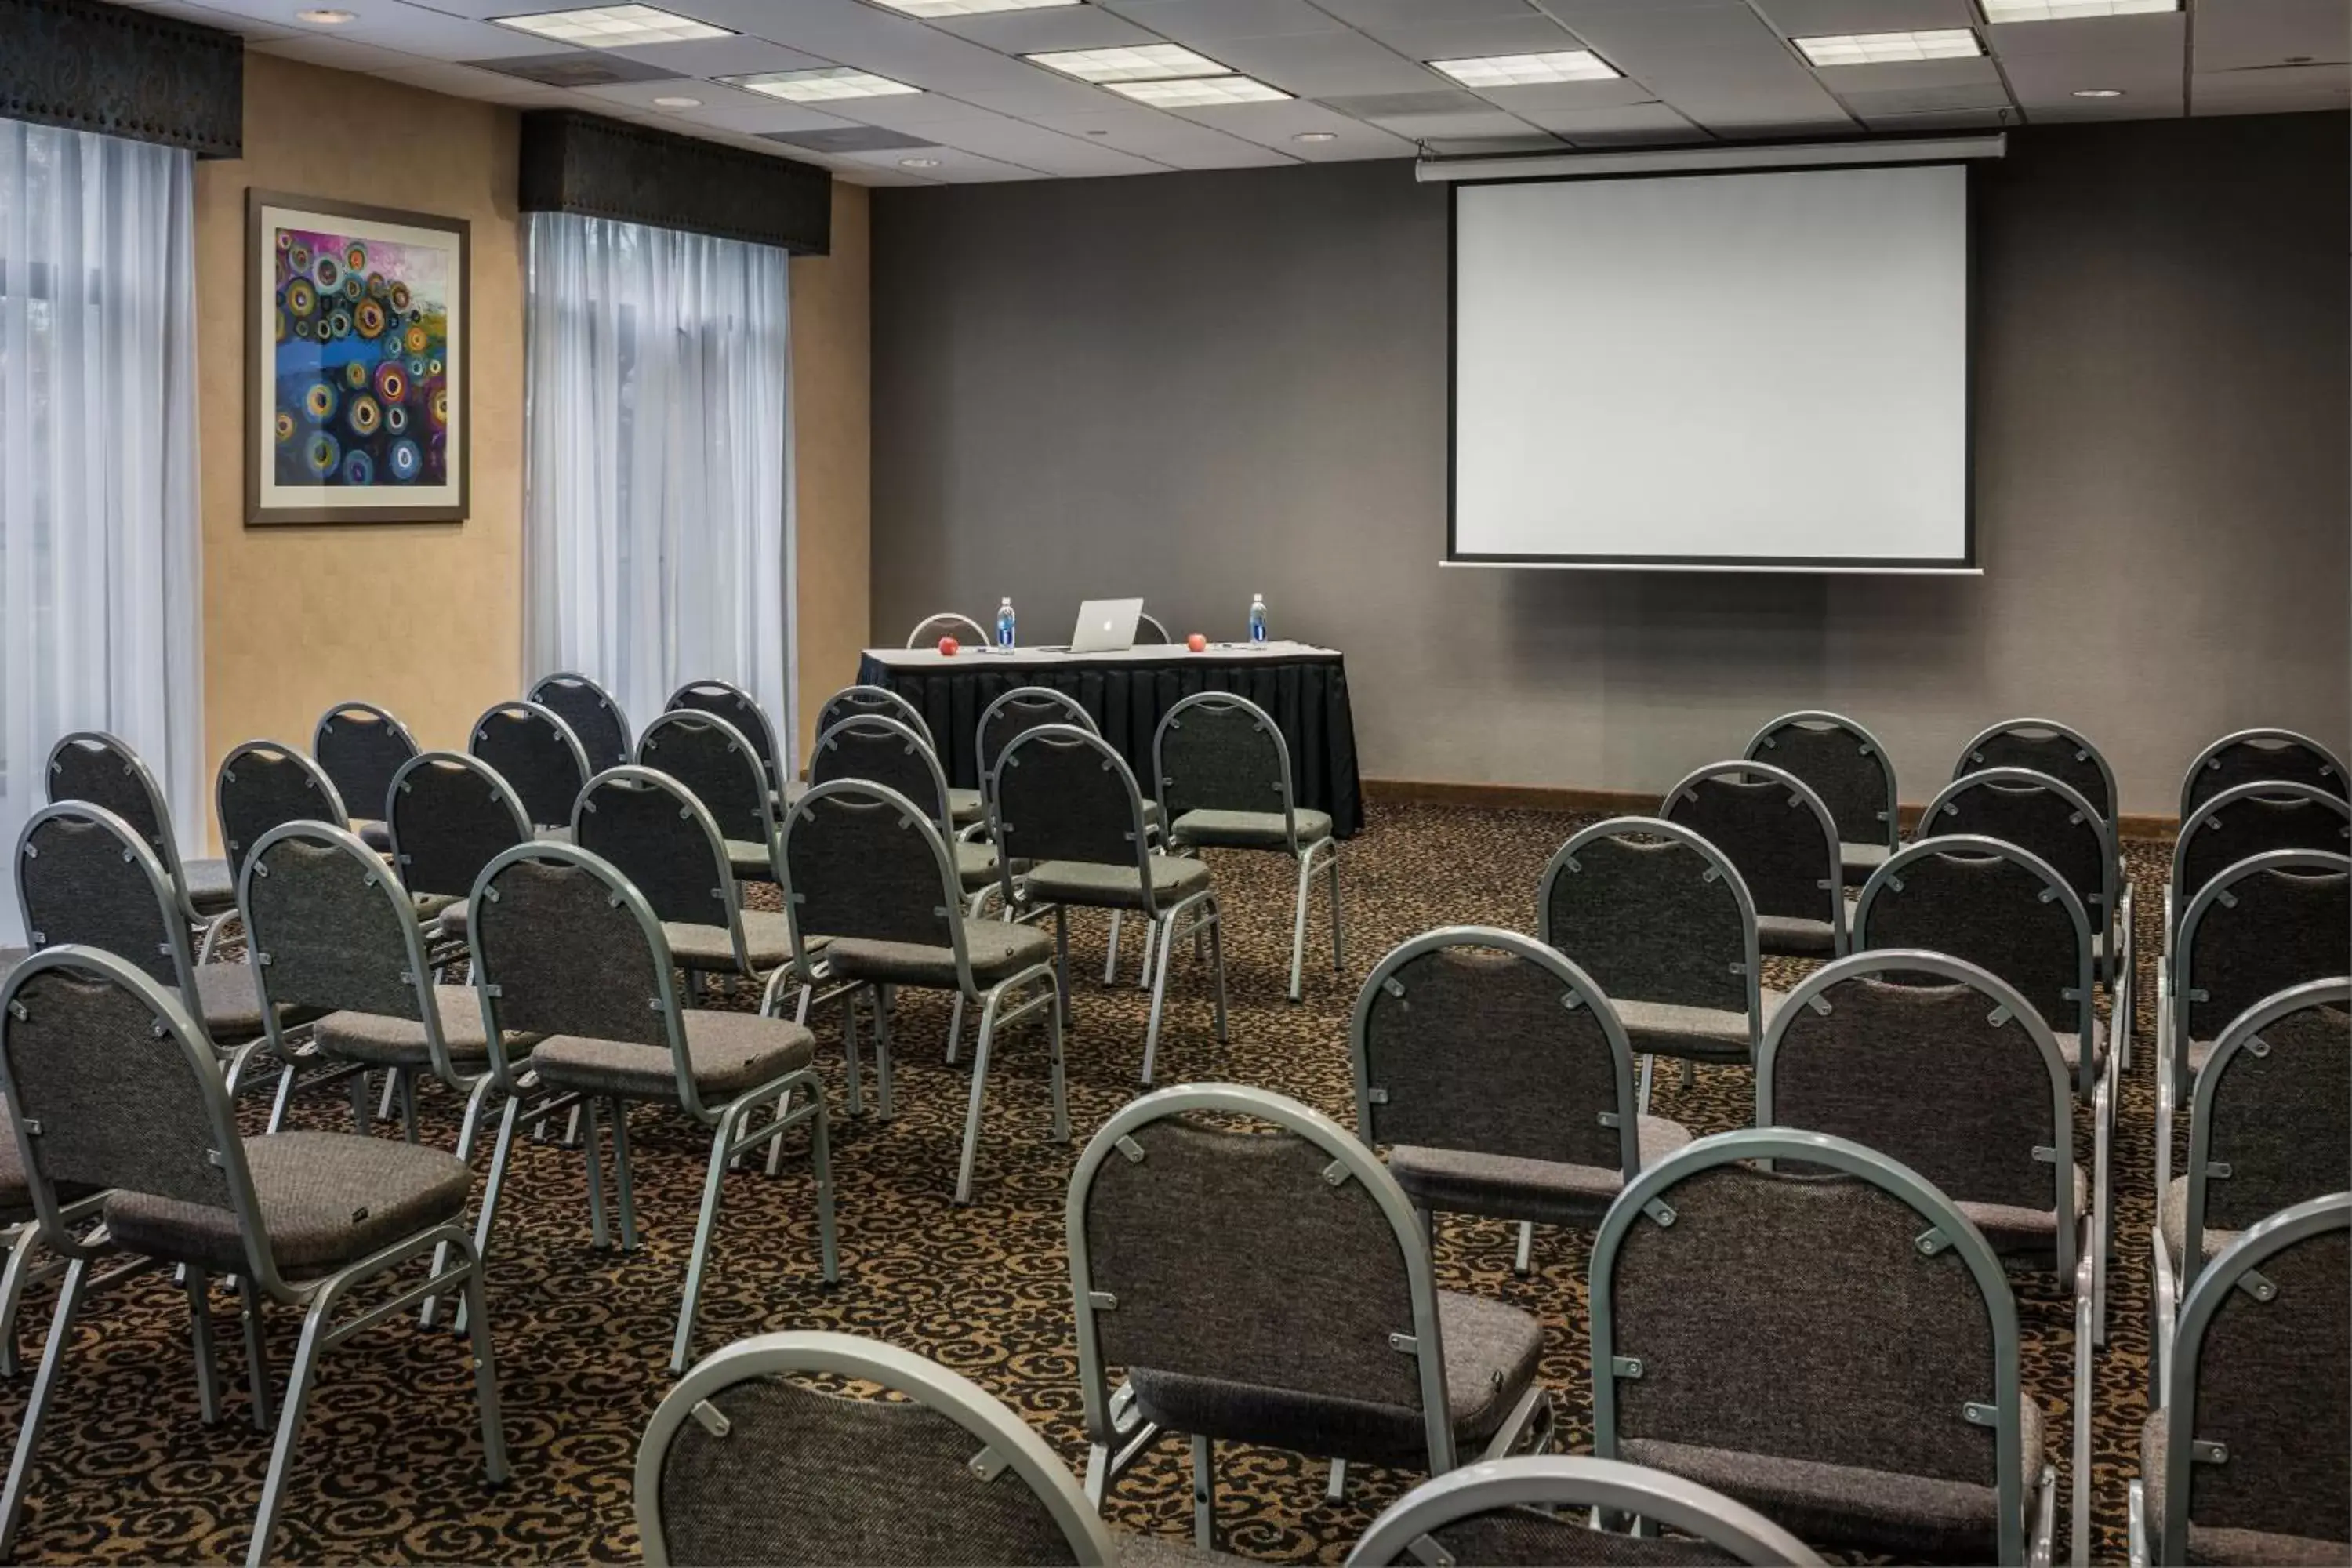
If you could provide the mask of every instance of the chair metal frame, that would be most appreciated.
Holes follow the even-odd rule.
[[[1991,1246],[1949,1199],[1909,1168],[1857,1143],[1822,1134],[1775,1128],[1740,1129],[1702,1138],[1646,1168],[1615,1201],[1592,1243],[1590,1268],[1590,1333],[1593,1384],[1593,1454],[1601,1459],[1618,1458],[1617,1378],[1637,1375],[1638,1361],[1625,1365],[1617,1354],[1612,1296],[1619,1252],[1637,1223],[1669,1224],[1674,1212],[1667,1196],[1680,1182],[1727,1163],[1787,1160],[1822,1166],[1869,1183],[1913,1209],[1931,1228],[1919,1241],[1923,1256],[1952,1248],[1963,1258],[1984,1300],[1992,1337],[1995,1385],[1987,1403],[1995,1432],[1999,1562],[2047,1565],[2054,1530],[2055,1469],[2044,1458],[2038,1475],[2031,1544],[2021,1471],[2022,1391],[2020,1364],[2020,1332],[2014,1299]]]
[[[2352,876],[2352,857],[2310,850],[2274,850],[2247,858],[2215,877],[2191,899],[2181,916],[2176,948],[2170,962],[2158,966],[2158,1033],[2157,1048],[2158,1195],[2168,1179],[2169,1138],[2162,1134],[2173,1126],[2171,1118],[2191,1093],[2189,1008],[2194,1002],[2207,999],[2200,988],[2184,984],[2194,977],[2196,936],[2214,906],[2233,907],[2237,900],[2231,889],[2237,882],[2270,870]]]
[[[984,988],[971,973],[959,875],[939,823],[903,794],[875,783],[845,777],[814,785],[788,808],[782,832],[778,863],[789,879],[791,837],[814,819],[813,805],[835,798],[896,813],[901,828],[916,835],[930,853],[943,897],[938,911],[947,926],[956,974],[954,992],[959,1005],[978,1004],[980,1019],[954,1202],[969,1204],[992,1046],[997,1032],[1044,1010],[1047,1016],[1054,1140],[1065,1143],[1071,1137],[1066,1094],[1059,973],[1052,962],[1033,963]],[[874,991],[877,1110],[884,1120],[894,1114],[889,1026],[890,994],[905,982],[850,982]],[[794,949],[793,967],[815,984],[835,980],[825,950],[811,950],[800,919],[805,895],[786,881],[785,907]],[[853,1086],[859,1075],[854,1005],[846,1010],[847,1067]],[[1006,1009],[1006,999],[1042,984],[1044,988]],[[855,1089],[850,1095],[853,1114],[857,1110]]]
[[[963,628],[971,633],[971,647],[986,647],[993,645],[993,637],[977,620],[959,612],[947,611],[931,614],[917,623],[903,646],[908,649],[913,649],[936,639],[927,638],[925,634],[935,627]]]
[[[318,792],[321,804],[331,808],[331,813],[293,820],[316,821],[348,829],[352,822],[341,793],[320,763],[290,744],[258,739],[241,742],[225,755],[215,773],[215,813],[222,833],[224,855],[241,886],[243,863],[252,851],[230,838],[229,794],[237,763],[246,756],[256,755],[278,759],[304,776],[310,787]]]
[[[551,710],[528,700],[515,700],[495,703],[482,711],[468,726],[467,754],[497,774],[499,771],[475,750],[486,738],[485,726],[490,720],[520,712],[553,727],[557,736],[566,745],[576,766],[583,788],[596,772],[588,763],[583,748],[567,722]],[[511,781],[505,781],[517,801],[522,804],[526,820],[534,827],[561,826],[553,823],[541,824],[533,820],[530,806]],[[580,791],[572,791],[575,801]]]
[[[936,752],[936,745],[927,721],[910,700],[885,686],[862,683],[842,688],[828,697],[819,710],[815,729],[820,733],[832,729],[847,718],[870,716],[889,717],[908,725]]]
[[[572,842],[595,854],[594,847],[583,842],[583,828],[596,811],[599,795],[616,790],[649,791],[668,798],[680,818],[697,828],[709,854],[715,880],[711,897],[724,913],[720,920],[672,922],[721,929],[728,934],[733,973],[759,985],[766,978],[751,959],[743,921],[741,893],[726,850],[726,841],[707,807],[685,784],[657,769],[631,763],[604,770],[588,780],[574,802],[571,828]],[[694,968],[673,952],[672,961],[682,968]]]
[[[776,794],[767,786],[765,770],[751,742],[728,719],[702,709],[667,709],[649,721],[636,739],[632,758],[634,765],[677,777],[656,761],[646,760],[649,747],[657,752],[663,731],[699,729],[712,731],[727,742],[730,753],[743,757],[750,774],[749,793],[757,795],[761,826],[761,846],[766,852],[771,880],[775,879],[776,844],[779,823]],[[720,829],[721,842],[741,842],[728,839],[724,828]]]
[[[1790,808],[1803,805],[1812,814],[1823,837],[1830,876],[1820,883],[1830,905],[1833,958],[1844,956],[1848,950],[1843,852],[1834,822],[1818,794],[1796,775],[1774,764],[1744,759],[1717,762],[1691,770],[1663,795],[1657,816],[1673,824],[1672,811],[1679,799],[1696,799],[1696,785],[1727,774],[1751,775],[1789,789]],[[1727,860],[1737,861],[1728,852],[1716,847]]]
[[[292,1450],[325,1350],[438,1292],[462,1287],[469,1310],[469,1345],[488,1485],[503,1483],[508,1474],[493,1346],[485,1310],[482,1260],[462,1225],[433,1225],[315,1279],[290,1282],[281,1273],[268,1237],[229,1090],[213,1068],[210,1043],[178,1002],[135,965],[95,949],[64,945],[30,957],[0,987],[0,1012],[21,1017],[23,989],[33,977],[60,968],[95,975],[131,994],[152,1012],[157,1035],[177,1044],[195,1090],[205,1100],[214,1142],[211,1160],[221,1170],[245,1247],[247,1341],[257,1406],[265,1402],[267,1370],[257,1352],[259,1294],[305,1311],[302,1332],[283,1401],[247,1562],[254,1568],[267,1563],[291,1465]],[[138,1257],[92,1280],[92,1267],[118,1250],[98,1229],[82,1233],[80,1205],[62,1205],[41,1166],[39,1118],[27,1118],[10,1053],[0,1049],[0,1087],[24,1157],[45,1245],[68,1261],[40,1369],[17,1438],[0,1509],[0,1557],[12,1548],[42,1426],[61,1377],[65,1352],[87,1288],[154,1265],[158,1260]],[[202,1271],[190,1267],[185,1283],[195,1321],[194,1342],[204,1414],[208,1421],[217,1415],[217,1378],[213,1363],[207,1282]],[[352,1289],[429,1254],[435,1259],[427,1278],[339,1324],[332,1319]]]
[[[1156,643],[1160,646],[1173,646],[1173,640],[1164,622],[1147,609],[1139,609],[1138,616],[1138,630],[1139,634],[1147,626],[1155,635]],[[1139,637],[1137,640],[1139,644],[1143,640]]]
[[[322,712],[312,727],[311,755],[314,762],[324,748],[322,744],[336,721],[347,714],[362,715],[387,727],[387,731],[404,741],[408,748],[410,762],[423,751],[409,727],[387,709],[371,702],[354,700],[338,703]],[[387,807],[387,801],[373,802],[373,809],[361,813],[361,820],[382,820],[381,815]],[[345,801],[347,816],[351,802]]]
[[[839,1270],[826,1111],[822,1079],[813,1068],[800,1068],[743,1091],[719,1107],[705,1105],[695,1080],[674,964],[662,929],[639,890],[605,860],[573,845],[535,840],[509,848],[482,870],[470,900],[467,942],[475,985],[482,1008],[493,1078],[507,1100],[478,1222],[478,1249],[486,1253],[519,1122],[527,1114],[541,1120],[576,1102],[585,1107],[585,1151],[593,1249],[608,1248],[598,1131],[598,1101],[616,1101],[613,1125],[615,1185],[622,1252],[635,1251],[636,1239],[624,1098],[572,1090],[538,1098],[526,1112],[525,1100],[537,1095],[538,1082],[527,1058],[519,1071],[504,1048],[505,1028],[499,1017],[500,986],[481,952],[482,905],[498,900],[499,877],[509,866],[526,860],[572,868],[597,881],[610,904],[628,911],[645,942],[657,994],[651,1001],[661,1016],[672,1058],[677,1106],[689,1120],[712,1131],[711,1151],[669,1364],[672,1376],[685,1373],[726,1171],[736,1156],[775,1141],[803,1121],[810,1125],[824,1279],[836,1283]],[[763,1104],[777,1108],[766,1123],[750,1131],[752,1118]],[[803,1094],[806,1101],[788,1110],[792,1098]]]
[[[1003,747],[992,757],[989,743],[990,724],[1001,710],[1019,704],[1032,708],[1050,705],[1067,715],[1067,723],[1099,735],[1099,727],[1094,718],[1076,698],[1055,688],[1034,684],[1008,689],[987,704],[975,726],[974,752],[980,785],[987,811],[992,816],[994,806],[994,775]]]
[[[1288,855],[1297,864],[1292,946],[1287,994],[1292,1004],[1300,1002],[1309,889],[1318,869],[1328,883],[1334,973],[1344,973],[1344,941],[1339,873],[1340,846],[1336,831],[1302,845],[1297,831],[1294,775],[1286,740],[1273,716],[1255,702],[1228,691],[1202,690],[1182,699],[1166,710],[1154,731],[1151,755],[1156,794],[1162,803],[1162,825],[1171,854],[1188,848],[1175,834],[1176,815],[1165,797],[1172,782],[1163,757],[1168,732],[1181,727],[1181,716],[1195,708],[1248,716],[1260,733],[1270,738],[1279,770],[1280,813],[1285,823],[1286,843],[1276,850]],[[1213,847],[1252,850],[1255,847],[1225,845]]]
[[[174,904],[188,925],[203,933],[198,960],[208,960],[234,912],[233,908],[208,915],[199,911],[192,901],[183,858],[177,847],[176,832],[163,793],[144,760],[127,742],[104,731],[76,731],[64,735],[50,748],[44,769],[47,805],[67,804],[54,793],[58,758],[68,746],[80,745],[113,755],[142,795],[158,827],[154,838],[136,834],[163,868]]]
[[[1329,1158],[1326,1179],[1336,1185],[1350,1178],[1362,1184],[1386,1217],[1404,1261],[1414,1325],[1412,1342],[1391,1343],[1416,1363],[1431,1475],[1444,1475],[1456,1467],[1434,1270],[1420,1217],[1380,1158],[1337,1122],[1298,1101],[1268,1090],[1233,1084],[1194,1084],[1157,1090],[1132,1100],[1110,1118],[1090,1141],[1074,1168],[1066,1209],[1066,1232],[1074,1300],[1082,1406],[1089,1447],[1085,1486],[1087,1498],[1099,1510],[1113,1483],[1162,1433],[1159,1425],[1141,1419],[1130,1384],[1111,1390],[1102,1353],[1097,1313],[1112,1308],[1094,1290],[1086,1208],[1097,1173],[1110,1157],[1142,1127],[1192,1112],[1247,1117],[1304,1141]],[[1548,1390],[1538,1381],[1504,1418],[1483,1458],[1501,1458],[1538,1426],[1549,1432],[1550,1404]],[[1192,1442],[1196,1543],[1205,1552],[1213,1542],[1213,1475],[1212,1437],[1194,1433]]]
[[[2128,1560],[2134,1568],[2186,1561],[2193,1464],[2223,1458],[2196,1437],[2197,1375],[2207,1331],[2221,1306],[2242,1289],[2258,1302],[2267,1300],[2276,1289],[2259,1273],[2259,1266],[2287,1247],[2330,1231],[2352,1229],[2352,1194],[2336,1194],[2305,1200],[2256,1224],[2200,1273],[2181,1306],[2172,1339],[2162,1342],[2171,1354],[2164,1376],[2167,1409],[2165,1517],[2154,1522],[2147,1519],[2144,1480],[2135,1477],[2128,1484]]]
[[[2331,776],[2352,790],[2352,774],[2348,774],[2344,761],[2316,740],[2299,731],[2280,728],[2258,727],[2238,731],[2217,739],[2198,754],[2183,775],[2178,807],[2178,818],[2184,823],[2208,800],[2197,799],[2197,783],[2207,770],[2219,768],[2219,759],[2223,752],[2238,745],[2272,742],[2306,752],[2319,760],[2322,778]]]
[[[687,681],[679,686],[664,703],[664,710],[688,708],[714,713],[733,724],[733,716],[687,700],[690,693],[724,696],[757,716],[756,731],[739,723],[735,725],[761,755],[772,790],[782,791],[792,772],[789,749],[766,710],[741,685],[714,678]]]
[[[1688,1534],[1756,1568],[1817,1568],[1822,1560],[1794,1536],[1763,1515],[1719,1492],[1664,1471],[1618,1460],[1582,1456],[1529,1455],[1476,1462],[1424,1481],[1391,1503],[1373,1522],[1345,1560],[1349,1568],[1380,1568],[1439,1561],[1435,1533],[1467,1518],[1510,1508],[1628,1515]]]
[[[640,1439],[635,1463],[635,1509],[646,1568],[672,1568],[662,1504],[662,1477],[671,1444],[690,1419],[708,1425],[707,1401],[741,1384],[803,1373],[869,1383],[956,1422],[981,1446],[970,1467],[983,1484],[1008,1468],[1038,1498],[1065,1533],[1076,1562],[1087,1568],[1115,1568],[1119,1559],[1115,1537],[1076,1484],[1061,1458],[1018,1415],[968,1378],[916,1352],[860,1336],[824,1331],[786,1331],[758,1334],[730,1344],[698,1362],[661,1400]],[[712,1431],[724,1436],[724,1416]]]
[[[1875,760],[1884,782],[1885,808],[1876,814],[1884,828],[1882,842],[1890,855],[1901,848],[1897,775],[1890,756],[1873,731],[1849,716],[1823,710],[1786,712],[1764,725],[1751,737],[1742,755],[1746,761],[1764,761],[1763,751],[1778,747],[1774,737],[1786,728],[1800,727],[1814,730],[1832,730],[1845,733],[1859,742],[1861,754]]]
[[[2180,819],[2164,896],[2165,956],[2169,959],[2182,906],[2202,889],[2185,887],[2189,853],[2200,835],[2220,826],[2217,817],[2223,809],[2249,801],[2276,805],[2290,801],[2305,802],[2336,813],[2345,822],[2347,837],[2352,837],[2352,802],[2315,785],[2287,781],[2249,781],[2214,795]],[[2352,847],[2336,852],[2352,853]]]
[[[402,795],[414,794],[411,778],[432,769],[458,768],[488,790],[493,799],[504,805],[513,825],[516,843],[531,842],[535,833],[529,814],[512,786],[492,766],[468,752],[434,751],[421,752],[401,767],[387,795],[385,826],[391,844],[391,860],[404,887],[409,883],[413,847],[403,847],[398,815],[392,806]],[[444,889],[431,889],[436,895]]]
[[[2111,845],[2120,813],[2120,798],[2114,771],[2100,749],[2078,731],[2056,721],[2033,716],[2008,720],[1984,728],[1965,744],[1950,775],[1953,782],[1971,774],[2002,770],[1985,766],[1979,752],[1985,744],[2000,736],[2039,731],[2075,746],[2077,760],[2094,763],[2103,780],[2108,804],[2105,810],[2093,806],[2094,817],[2108,826]],[[2018,767],[2015,771],[2038,773],[2042,770]],[[2057,782],[2074,790],[2063,779]]]
[[[608,689],[590,676],[572,670],[560,670],[545,676],[533,684],[525,700],[532,704],[555,710],[542,700],[542,694],[551,688],[569,687],[578,689],[592,698],[610,713],[620,733],[622,758],[627,761],[635,756],[637,742],[625,710]]]

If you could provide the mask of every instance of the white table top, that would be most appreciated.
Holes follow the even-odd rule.
[[[865,649],[865,656],[893,670],[1007,668],[1099,664],[1114,665],[1161,659],[1181,660],[1194,658],[1222,662],[1340,657],[1339,650],[1294,641],[1271,640],[1260,646],[1244,642],[1213,642],[1198,656],[1182,644],[1137,645],[1128,649],[1075,654],[1061,647],[1021,647],[1008,653],[991,646],[963,648],[950,658],[933,647]]]

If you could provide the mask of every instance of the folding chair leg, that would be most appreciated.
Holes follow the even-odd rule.
[[[238,1285],[247,1368],[250,1414],[256,1430],[266,1434],[271,1430],[271,1409],[268,1363],[259,1289],[249,1277],[239,1277]]]
[[[845,1108],[852,1116],[864,1114],[863,1074],[859,1058],[857,1012],[857,1003],[863,989],[853,989],[843,998],[845,1084]]]
[[[1160,932],[1158,926],[1148,922],[1144,930],[1143,948],[1137,974],[1136,988],[1145,990],[1150,989],[1152,968]]]
[[[721,1118],[714,1134],[700,1210],[670,1359],[670,1375],[682,1376],[688,1369],[694,1324],[711,1241],[721,1200],[727,1153],[742,1113],[731,1107]]]
[[[1067,911],[1067,906],[1056,905],[1055,910],[1056,954],[1055,961],[1058,987],[1058,1005],[1066,1026],[1069,1021],[1069,998],[1071,994]]]
[[[1103,983],[1107,986],[1116,984],[1118,958],[1122,930],[1123,911],[1116,909],[1111,911]]]
[[[599,1252],[610,1248],[610,1237],[606,1218],[602,1163],[603,1140],[596,1100],[592,1099],[583,1100],[585,1133],[583,1147],[592,1231],[592,1247]]]
[[[1195,1434],[1192,1440],[1195,1543],[1198,1550],[1205,1553],[1214,1550],[1214,1500],[1213,1443],[1209,1436]]]
[[[205,1426],[216,1425],[220,1417],[219,1382],[215,1359],[208,1279],[203,1270],[191,1268],[184,1271],[184,1285],[191,1314],[191,1342],[197,1380],[200,1418]]]
[[[476,1082],[468,1095],[456,1151],[457,1159],[469,1167],[479,1135],[482,1115],[489,1094],[495,1087],[490,1078],[485,1077]],[[422,1304],[419,1319],[419,1329],[429,1331],[434,1327],[438,1312],[438,1297],[429,1295]],[[432,1274],[437,1278],[446,1264],[447,1247],[436,1248],[432,1262]]]
[[[823,1279],[827,1285],[838,1283],[839,1270],[835,1192],[830,1162],[828,1115],[821,1089],[813,1089],[811,1150],[812,1166],[816,1187]],[[772,1149],[780,1147],[781,1140]]]
[[[2073,1470],[2070,1514],[2071,1561],[2074,1568],[2086,1568],[2088,1558],[2091,1438],[2093,1305],[2087,1275],[2092,1266],[2087,1258],[2078,1273],[2074,1314],[2074,1356],[2073,1402]]]
[[[1326,1502],[1337,1505],[1344,1500],[1346,1482],[1346,1462],[1343,1458],[1334,1458],[1329,1461],[1329,1468],[1325,1493]]]
[[[397,1083],[405,1139],[411,1145],[420,1142],[416,1078],[414,1069],[403,1068],[396,1070],[394,1077]]]
[[[1644,1054],[1642,1062],[1638,1098],[1638,1113],[1646,1115],[1650,1111],[1654,1068],[1654,1055]]]
[[[247,1568],[260,1568],[270,1560],[269,1546],[290,1468],[290,1456],[316,1377],[327,1321],[340,1295],[331,1282],[314,1297],[308,1311],[279,1418],[271,1458],[247,1557]]]
[[[635,1214],[627,1124],[628,1105],[616,1098],[608,1103],[614,1154],[615,1184],[622,1253],[630,1254],[636,1249],[638,1238]]]
[[[281,1071],[279,1083],[275,1094],[267,1128],[268,1132],[273,1134],[280,1131],[289,1109],[298,1076],[298,1068],[289,1062]]]
[[[487,1319],[484,1268],[478,1253],[469,1256],[470,1269],[463,1288],[469,1327],[471,1358],[475,1373],[477,1403],[483,1438],[486,1482],[493,1487],[502,1484],[509,1477],[508,1457],[503,1436],[494,1348]]]
[[[1230,1042],[1221,907],[1213,899],[1209,904],[1212,921],[1209,932],[1213,960],[1215,1005],[1215,1036],[1221,1044]]]
[[[1003,993],[1001,987],[991,990],[984,997],[973,1058],[972,1077],[954,1196],[954,1203],[965,1205],[970,1200],[984,1097],[986,1078],[993,1039],[995,1023]]]
[[[1532,1248],[1534,1227],[1531,1222],[1521,1222],[1518,1227],[1513,1270],[1517,1276],[1524,1278],[1529,1276],[1532,1270]]]
[[[1307,907],[1314,871],[1311,850],[1300,858],[1294,902],[1294,935],[1288,984],[1288,1000],[1295,1004],[1302,1000],[1301,974],[1307,929]]]
[[[24,1292],[32,1275],[32,1258],[38,1246],[39,1229],[37,1223],[28,1221],[20,1226],[11,1244],[5,1268],[0,1268],[0,1377],[14,1379],[21,1371],[16,1325]]]
[[[1175,945],[1175,936],[1164,915],[1154,917],[1152,929],[1158,941],[1153,967],[1146,1044],[1140,1077],[1145,1087],[1151,1085],[1156,1058],[1156,1049],[1161,1024],[1170,957]]]
[[[370,1131],[372,1119],[372,1108],[370,1100],[370,1076],[365,1070],[352,1075],[351,1091],[355,1131],[363,1135]]]
[[[1342,905],[1339,857],[1335,847],[1327,858],[1327,873],[1331,928],[1333,968],[1335,973],[1344,973],[1344,954]]]
[[[376,1120],[389,1121],[393,1117],[395,1108],[401,1073],[398,1068],[386,1069],[383,1087],[376,1111]]]
[[[77,1258],[68,1264],[38,1373],[20,1424],[4,1491],[0,1489],[0,1561],[13,1561],[25,1494],[42,1430],[60,1377],[62,1360],[87,1284],[89,1260]]]
[[[1053,1112],[1053,1136],[1055,1142],[1066,1144],[1072,1136],[1066,1100],[1064,1040],[1060,1021],[1048,1007],[1050,1090]]]
[[[947,1039],[944,1058],[947,1065],[953,1066],[958,1060],[965,1005],[965,999],[960,989],[953,998],[950,1027]]]
[[[874,987],[875,1046],[877,1119],[886,1123],[894,1118],[893,1076],[889,1016],[894,989],[887,985],[877,985]]]

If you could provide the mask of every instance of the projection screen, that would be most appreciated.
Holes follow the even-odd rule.
[[[1973,570],[1969,399],[1970,247],[1967,165],[1951,163],[1466,184],[1454,186],[1451,560],[1455,563],[1866,571]]]

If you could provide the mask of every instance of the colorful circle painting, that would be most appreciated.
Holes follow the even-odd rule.
[[[343,380],[346,385],[353,390],[363,390],[368,384],[368,377],[364,363],[354,359],[345,364],[343,374]]]
[[[383,411],[384,427],[390,434],[398,435],[407,428],[409,417],[406,408],[402,405],[395,403],[386,405]]]
[[[328,254],[317,257],[312,272],[320,291],[331,292],[340,289],[343,277],[342,266],[338,258]]]
[[[331,435],[322,430],[311,434],[303,449],[304,461],[310,472],[315,477],[323,477],[336,471],[341,456],[340,446]]]
[[[281,444],[292,440],[296,431],[296,421],[288,411],[281,409],[275,412],[274,418],[274,430],[277,440]]]
[[[346,417],[352,433],[362,437],[373,436],[381,426],[381,407],[373,396],[362,394],[352,400]]]
[[[366,449],[355,448],[346,452],[343,457],[340,475],[346,485],[365,486],[373,483],[375,464]]]
[[[421,451],[413,440],[400,439],[393,442],[387,450],[386,468],[391,478],[397,482],[407,483],[416,479],[422,470],[423,462]]]
[[[385,312],[382,305],[373,298],[361,301],[353,314],[355,323],[362,336],[373,339],[382,335],[386,324]]]
[[[373,378],[376,395],[387,407],[399,405],[404,397],[407,387],[407,376],[400,365],[387,361],[378,366]],[[353,360],[353,367],[361,367],[362,362]]]
[[[313,384],[305,395],[302,411],[311,424],[322,424],[333,416],[337,404],[337,396],[334,388],[324,381]]]

